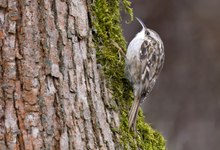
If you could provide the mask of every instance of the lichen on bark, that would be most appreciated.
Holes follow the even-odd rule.
[[[157,131],[151,128],[148,124],[144,122],[144,118],[143,114],[141,110],[139,112],[139,116],[137,122],[137,134],[128,130],[128,111],[130,107],[133,100],[133,94],[132,89],[124,74],[124,59],[123,55],[121,51],[126,51],[126,42],[123,36],[121,27],[120,23],[121,19],[120,14],[120,7],[123,6],[123,8],[131,17],[131,21],[133,18],[133,13],[130,7],[131,3],[127,0],[123,0],[120,6],[120,0],[95,0],[91,8],[92,12],[91,18],[93,27],[93,33],[94,41],[97,51],[97,60],[102,66],[106,79],[108,82],[108,86],[112,92],[113,96],[112,99],[112,103],[116,102],[116,105],[112,105],[112,109],[116,109],[120,114],[120,125],[118,129],[111,129],[119,137],[116,141],[120,143],[119,149],[135,149],[139,148],[149,150],[165,150],[165,141],[162,135]]]

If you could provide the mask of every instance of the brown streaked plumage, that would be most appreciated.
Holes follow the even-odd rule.
[[[139,19],[137,17],[137,19],[142,26],[142,30],[137,34],[133,40],[129,43],[126,55],[126,71],[127,77],[131,83],[133,87],[134,95],[134,101],[131,108],[129,112],[129,128],[133,128],[135,131],[136,125],[136,123],[138,112],[139,107],[142,102],[146,100],[149,94],[154,86],[163,66],[165,57],[164,50],[163,42],[162,41],[158,34],[154,31],[146,27],[143,22]]]

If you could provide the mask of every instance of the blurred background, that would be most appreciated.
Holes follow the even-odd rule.
[[[134,11],[134,15],[142,19],[146,26],[158,32],[164,42],[166,55],[165,64],[163,69],[152,92],[149,97],[149,101],[146,101],[142,106],[145,116],[146,121],[163,134],[167,141],[167,148],[170,150],[219,150],[220,144],[220,0],[163,0],[131,0]],[[129,17],[123,14],[123,28],[125,37],[128,42],[142,29],[136,20],[129,24],[124,23]]]

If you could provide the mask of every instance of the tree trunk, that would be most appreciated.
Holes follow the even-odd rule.
[[[11,149],[28,150],[37,149],[63,149],[61,150],[75,149],[79,150],[84,149],[108,149],[112,150],[129,148],[130,146],[119,146],[120,139],[125,137],[130,139],[120,144],[126,143],[130,145],[130,140],[136,140],[133,134],[130,135],[128,129],[126,129],[128,106],[120,108],[119,102],[115,103],[112,101],[113,97],[110,93],[118,93],[113,87],[112,92],[107,87],[106,76],[102,70],[102,67],[97,67],[96,49],[92,40],[92,29],[100,36],[98,26],[91,21],[97,16],[92,16],[91,5],[89,0],[37,0],[0,0],[0,92],[0,150]],[[113,3],[113,1],[97,0],[101,5],[96,7],[101,8],[102,4]],[[119,125],[122,120],[119,115],[124,113],[124,126]],[[120,6],[112,4],[118,11]],[[149,139],[153,134],[155,132],[149,132]],[[153,137],[161,139],[156,133]],[[106,37],[110,39],[114,41],[114,37]],[[102,12],[108,14],[107,9]],[[141,139],[136,144],[144,141]],[[107,30],[105,34],[111,34]],[[120,29],[120,33],[113,33],[122,35]],[[123,62],[121,66],[120,70],[122,70]],[[120,76],[124,76],[122,71]],[[117,106],[117,110],[112,108]],[[119,20],[118,15],[115,19]],[[106,22],[111,21],[115,20],[106,20]],[[118,0],[116,4],[120,4]],[[93,29],[96,25],[97,29]],[[123,110],[123,113],[118,110]],[[164,145],[162,138],[162,145]]]
[[[119,125],[118,114],[104,107],[103,99],[108,100],[109,96],[104,84],[99,84],[101,80],[97,70],[95,50],[91,45],[91,36],[89,28],[88,15],[88,8],[85,0],[63,2],[59,0],[43,1],[33,1],[4,0],[0,2],[0,59],[1,64],[0,73],[0,82],[1,86],[0,93],[0,117],[1,121],[0,136],[0,147],[3,149],[93,149],[114,149],[113,134],[110,129],[110,125]],[[105,94],[101,95],[102,89]]]

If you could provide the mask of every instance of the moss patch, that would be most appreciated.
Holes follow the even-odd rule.
[[[94,41],[97,51],[97,59],[98,63],[102,65],[108,84],[109,88],[113,91],[113,99],[117,104],[117,109],[115,106],[111,107],[120,111],[120,128],[112,131],[119,135],[120,138],[118,142],[120,143],[120,149],[135,149],[139,148],[147,150],[165,150],[165,141],[163,137],[156,131],[151,128],[148,124],[144,122],[144,117],[141,110],[139,112],[139,116],[137,122],[137,128],[138,134],[135,133],[128,130],[128,111],[132,103],[133,99],[133,93],[128,81],[125,77],[124,70],[125,61],[123,55],[121,51],[125,53],[126,47],[126,42],[123,36],[121,27],[120,22],[120,6],[123,6],[123,9],[131,16],[131,20],[133,19],[133,15],[132,10],[130,7],[130,2],[127,0],[95,0],[91,7],[92,12],[91,21],[92,19]]]

